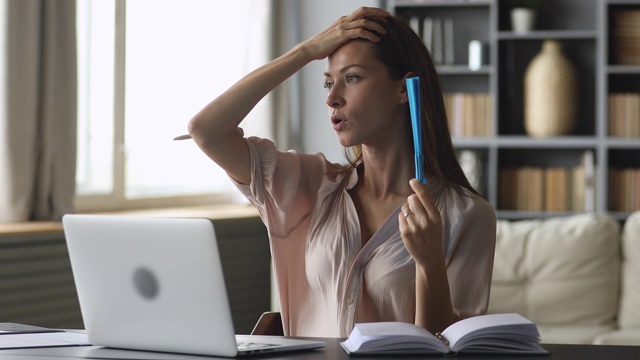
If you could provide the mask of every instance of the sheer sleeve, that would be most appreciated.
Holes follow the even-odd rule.
[[[447,269],[454,312],[459,319],[486,313],[488,307],[492,275],[496,236],[496,219],[495,212],[489,203],[483,199],[474,195],[460,197],[455,201],[463,203],[448,209],[447,219],[450,231],[450,241],[447,247]]]
[[[272,236],[282,238],[286,237],[290,233],[310,215],[317,199],[318,190],[323,180],[325,158],[319,154],[315,155],[301,154],[292,150],[285,152],[277,151],[274,143],[267,139],[251,137],[246,139],[251,159],[251,183],[247,185],[233,181],[239,189],[256,208]]]

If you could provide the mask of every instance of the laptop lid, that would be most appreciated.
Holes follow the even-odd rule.
[[[239,354],[213,224],[209,219],[189,218],[159,218],[105,215],[64,215],[63,225],[83,319],[89,341],[94,345],[121,348],[234,357]],[[309,342],[301,340],[290,349],[318,348],[325,342]],[[274,348],[266,351],[286,350],[290,347],[274,343]]]

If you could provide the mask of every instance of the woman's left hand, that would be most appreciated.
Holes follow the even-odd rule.
[[[441,214],[435,205],[427,190],[427,186],[415,179],[412,179],[409,184],[415,193],[408,197],[407,203],[402,206],[401,212],[398,216],[399,228],[403,241],[404,245],[418,266],[425,268],[429,268],[429,264],[437,264],[443,259],[442,228]]]

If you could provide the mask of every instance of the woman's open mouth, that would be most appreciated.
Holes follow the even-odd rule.
[[[341,117],[337,116],[332,116],[331,119],[331,121],[333,125],[334,130],[339,131],[337,130],[341,130],[344,126],[345,122]]]

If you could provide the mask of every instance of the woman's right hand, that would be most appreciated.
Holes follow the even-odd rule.
[[[320,60],[327,57],[343,44],[351,40],[358,38],[366,39],[375,42],[380,40],[373,31],[386,35],[386,30],[377,22],[368,19],[365,17],[377,17],[384,21],[390,14],[383,9],[368,7],[361,7],[347,16],[343,16],[333,23],[330,27],[301,44],[309,53],[312,58],[316,60]]]

